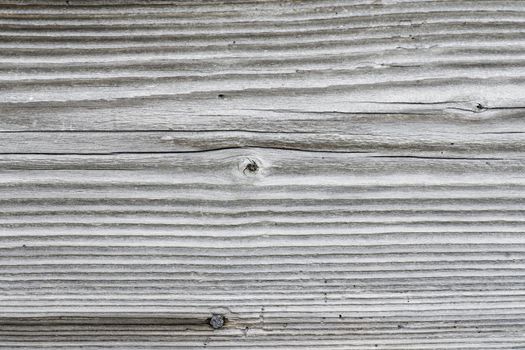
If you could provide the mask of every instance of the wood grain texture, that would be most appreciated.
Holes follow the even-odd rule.
[[[43,1],[0,0],[0,348],[5,349],[412,349],[524,349],[525,339],[525,1],[324,0],[304,1]],[[215,312],[228,318],[224,328],[213,330],[206,321]]]

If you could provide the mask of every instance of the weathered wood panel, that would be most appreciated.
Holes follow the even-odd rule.
[[[8,349],[144,349],[179,348],[270,349],[525,349],[525,2],[521,1],[177,1],[1,1],[0,6],[0,347]],[[206,321],[215,312],[228,318],[224,328],[213,330]]]

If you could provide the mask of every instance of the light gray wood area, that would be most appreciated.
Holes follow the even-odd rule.
[[[525,1],[406,1],[402,0],[222,1],[0,1],[0,349],[384,349],[388,350],[443,349],[525,349]],[[207,320],[215,313],[227,318],[223,328],[211,329]]]

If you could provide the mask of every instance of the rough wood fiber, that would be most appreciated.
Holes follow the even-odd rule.
[[[342,1],[4,1],[0,3],[0,347],[6,349],[191,349],[195,348],[256,349],[525,349],[525,101],[525,1]],[[215,331],[205,323],[213,312],[226,315],[226,326]]]

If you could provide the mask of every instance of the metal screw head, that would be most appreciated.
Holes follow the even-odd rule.
[[[222,328],[225,322],[224,316],[223,316],[219,314],[213,314],[211,318],[209,320],[209,324],[213,329],[217,329]]]

